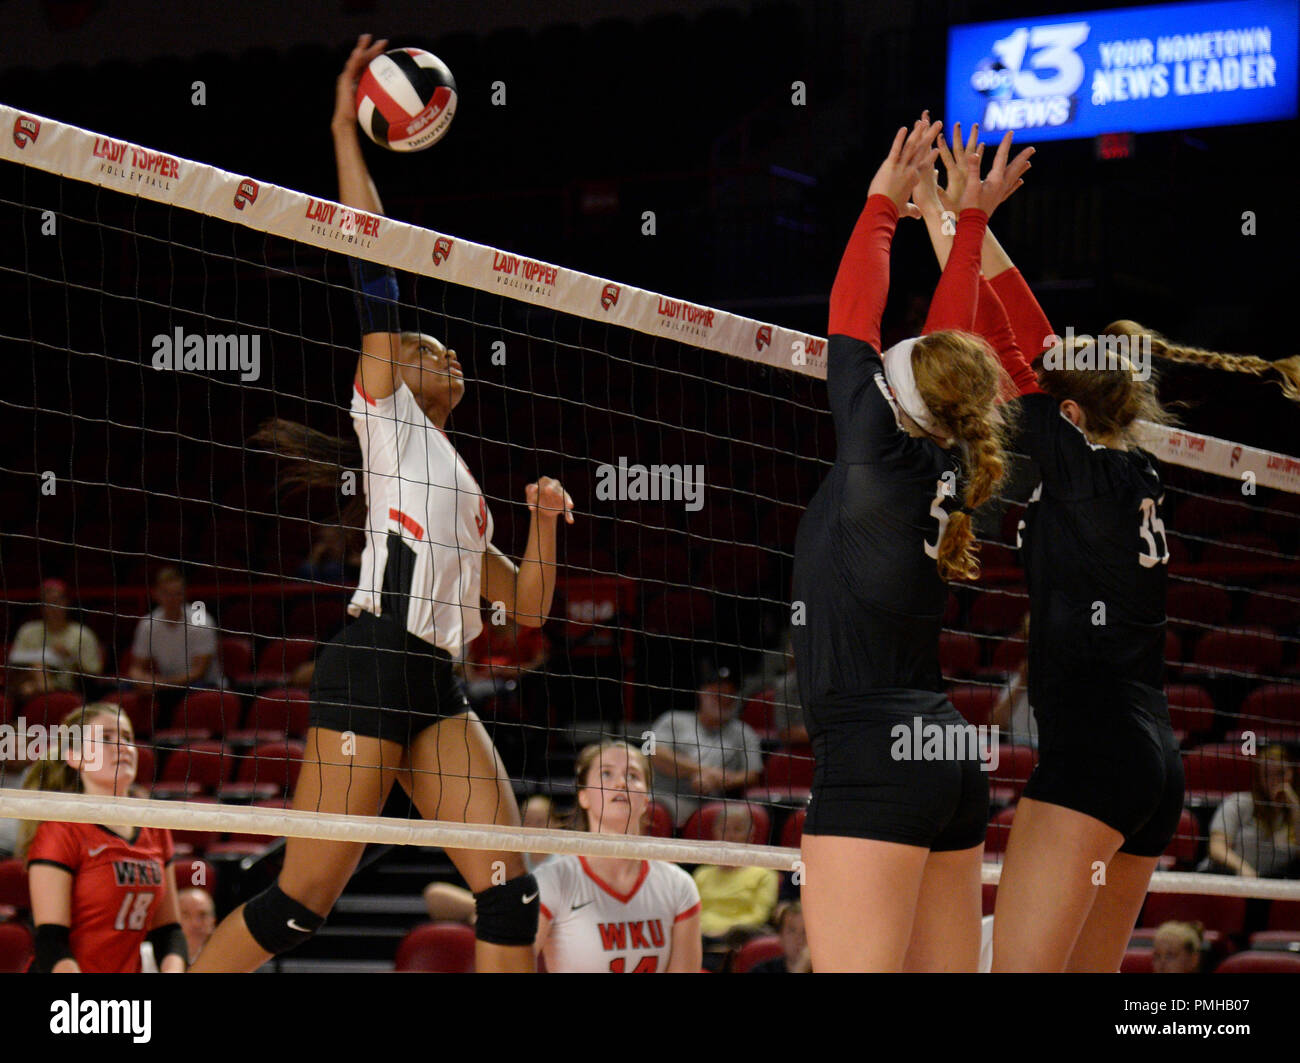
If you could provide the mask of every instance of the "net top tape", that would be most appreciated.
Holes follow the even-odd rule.
[[[173,206],[302,243],[539,306],[790,371],[825,379],[827,339],[581,272],[373,214],[208,165],[153,150],[0,104],[0,158],[76,180]],[[1142,444],[1161,460],[1234,480],[1252,472],[1258,485],[1300,494],[1300,459],[1199,434],[1143,423]]]

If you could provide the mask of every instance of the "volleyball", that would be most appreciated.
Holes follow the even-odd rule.
[[[356,96],[357,119],[362,129],[376,144],[395,151],[408,152],[426,149],[445,135],[455,114],[458,96],[454,77],[445,63],[429,52],[413,48],[398,48],[374,58],[359,81]]]

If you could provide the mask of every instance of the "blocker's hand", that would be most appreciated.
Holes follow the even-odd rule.
[[[558,480],[544,476],[537,481],[525,487],[527,506],[541,518],[555,520],[563,513],[567,523],[573,524],[575,519],[573,515],[574,502]]]
[[[996,208],[1023,183],[1022,176],[1030,167],[1030,159],[1036,149],[1026,148],[1016,155],[1014,159],[1009,159],[1013,135],[1009,130],[1001,141],[988,174],[982,181],[979,176],[980,152],[967,153],[965,157],[966,182],[957,210],[979,208],[990,218]]]
[[[355,95],[359,79],[370,62],[386,50],[388,39],[381,39],[372,43],[370,34],[361,34],[336,82],[336,101],[332,127],[354,128],[356,120]]]
[[[901,214],[912,216],[915,208],[909,209],[908,200],[924,169],[932,169],[939,151],[932,144],[942,129],[942,122],[930,123],[927,110],[914,125],[910,134],[904,126],[898,130],[888,155],[873,178],[869,190],[869,195],[883,194],[892,199]]]

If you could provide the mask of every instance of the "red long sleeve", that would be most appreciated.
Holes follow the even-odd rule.
[[[974,331],[988,341],[998,356],[1003,368],[1010,377],[1016,389],[1016,393],[1021,395],[1040,391],[1035,375],[1017,342],[1018,338],[1014,331],[1006,309],[989,280],[980,275],[978,283],[979,296],[974,326]]]
[[[1013,267],[992,278],[989,282],[1005,309],[1020,349],[1031,362],[1048,349],[1047,337],[1055,333],[1041,307],[1018,269]]]
[[[870,196],[858,221],[842,258],[831,293],[828,335],[844,335],[866,342],[879,352],[881,321],[888,293],[890,249],[898,218],[898,208],[889,197],[878,194]]]
[[[988,217],[982,210],[971,208],[961,211],[952,248],[931,302],[922,335],[941,330],[952,329],[972,331],[975,319],[983,236],[988,224]]]

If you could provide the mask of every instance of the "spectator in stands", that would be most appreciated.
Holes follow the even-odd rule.
[[[998,726],[1014,743],[1037,746],[1038,740],[1037,726],[1028,696],[1028,664],[1026,658],[1006,682],[992,711],[990,722]],[[1019,636],[1028,646],[1029,615],[1026,613],[1019,630]]]
[[[1183,922],[1170,920],[1160,925],[1155,932],[1153,945],[1152,968],[1154,973],[1199,973],[1202,968],[1203,944],[1203,928],[1200,923]]]
[[[774,669],[767,663],[762,671],[746,680],[741,692],[742,702],[771,692],[772,696],[771,730],[778,740],[789,745],[806,745],[809,740],[799,695],[792,641],[787,628],[782,640],[783,654],[779,656],[780,666]],[[767,654],[768,659],[775,655]]]
[[[772,915],[777,901],[779,874],[772,868],[700,865],[693,876],[701,897],[701,930],[707,939],[725,940],[729,947],[734,948],[763,931]],[[729,805],[714,821],[714,839],[732,844],[749,844],[753,828],[753,815],[745,805]]]
[[[474,924],[476,906],[471,892],[463,886],[445,882],[434,882],[425,887],[423,895],[430,920],[462,922],[470,926]],[[530,796],[521,807],[522,827],[556,829],[562,825],[549,797],[541,794]],[[524,853],[524,862],[530,873],[557,856],[552,853]]]
[[[17,851],[27,864],[32,917],[36,932],[33,970],[40,973],[139,973],[142,968],[141,946],[148,941],[163,973],[183,973],[188,962],[186,940],[178,921],[171,832],[151,827],[106,827],[78,822],[24,822]],[[130,722],[115,704],[95,703],[79,707],[61,721],[56,746],[27,770],[24,789],[103,796],[128,796],[134,781],[139,759]]]
[[[41,617],[21,625],[9,653],[7,662],[17,670],[10,687],[20,702],[42,693],[75,690],[84,677],[102,675],[103,656],[99,641],[91,629],[69,618],[67,585],[60,579],[46,579],[41,586]]]
[[[755,731],[736,717],[736,688],[725,668],[697,690],[697,712],[670,711],[660,716],[652,725],[654,740],[654,800],[667,808],[679,827],[700,807],[700,797],[722,797],[758,783],[762,770],[761,742]]]
[[[214,900],[207,890],[196,887],[189,887],[180,891],[177,900],[180,924],[185,937],[191,962],[196,957],[213,933],[216,926]]]
[[[750,967],[749,973],[811,973],[811,964],[801,903],[797,901],[787,901],[778,905],[772,920],[781,939],[783,954]]]
[[[320,529],[314,539],[311,551],[295,571],[295,576],[317,582],[341,584],[354,582],[359,572],[360,559],[349,555],[346,530],[338,526],[325,526]]]
[[[223,678],[218,657],[219,633],[202,610],[197,610],[185,600],[186,592],[184,580],[178,569],[168,565],[155,574],[151,592],[156,608],[137,625],[131,649],[133,659],[128,674],[135,682],[168,686],[220,686]]]
[[[1286,747],[1280,744],[1268,744],[1258,754],[1252,790],[1232,794],[1225,798],[1210,823],[1209,856],[1200,869],[1236,874],[1243,877],[1284,878],[1300,873],[1300,802],[1297,798],[1294,764],[1288,757]]]

